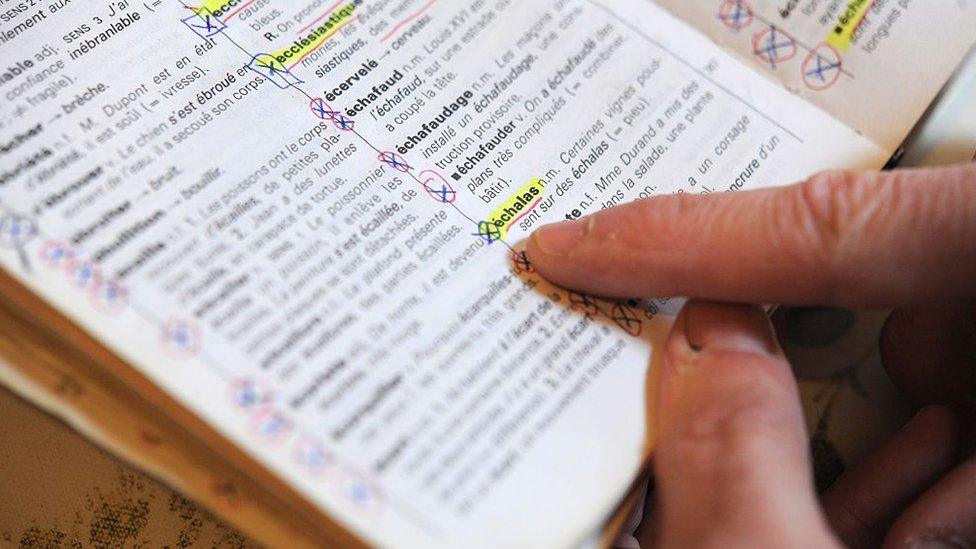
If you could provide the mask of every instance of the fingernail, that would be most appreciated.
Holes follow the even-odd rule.
[[[772,328],[767,316],[758,306],[730,305],[697,301],[691,301],[685,306],[684,317],[684,332],[689,345],[694,351],[728,351],[754,353],[764,355],[772,355],[777,353],[778,348]]]
[[[541,251],[546,254],[553,255],[565,255],[572,251],[589,231],[591,223],[589,217],[570,221],[565,221],[544,226],[534,232],[532,237]]]

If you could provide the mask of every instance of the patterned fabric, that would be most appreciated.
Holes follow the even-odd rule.
[[[224,526],[182,496],[104,452],[55,419],[37,410],[6,389],[0,389],[0,451],[0,546],[31,548],[183,548],[187,547],[241,549],[257,546],[236,531]]]

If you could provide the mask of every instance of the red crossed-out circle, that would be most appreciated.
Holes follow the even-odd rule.
[[[196,356],[202,348],[203,333],[197,324],[191,320],[172,319],[163,324],[160,337],[163,347],[170,356],[177,359],[186,359]]]
[[[753,9],[746,0],[725,0],[719,10],[719,18],[725,26],[735,32],[739,31],[750,26],[754,20]]]
[[[821,44],[808,55],[802,66],[803,80],[807,87],[815,91],[823,91],[832,87],[839,79],[843,70],[843,61],[840,53],[829,44]]]
[[[331,452],[327,450],[323,442],[317,438],[309,435],[303,435],[298,437],[292,447],[292,454],[296,463],[312,475],[318,477],[331,472],[337,466],[337,459]]]
[[[228,395],[231,402],[234,406],[243,410],[255,410],[264,408],[273,405],[275,400],[275,395],[273,387],[267,380],[248,377],[235,379],[230,385]]]
[[[422,182],[424,189],[431,198],[438,202],[446,204],[453,204],[457,199],[457,192],[449,182],[439,173],[433,170],[428,170],[421,171],[419,178]]]
[[[798,52],[798,45],[794,39],[777,27],[773,26],[754,34],[752,41],[754,54],[765,62],[770,64],[774,67],[778,64],[784,63],[794,58]]]
[[[101,278],[96,280],[94,284],[89,291],[89,295],[93,305],[100,311],[106,314],[115,315],[124,311],[129,302],[129,290],[124,284],[114,279],[106,278]]]
[[[341,475],[336,485],[341,497],[352,504],[353,508],[367,515],[374,515],[382,511],[386,498],[380,489],[369,476],[347,468]]]
[[[254,437],[265,442],[270,446],[276,446],[284,442],[292,433],[294,425],[291,419],[281,412],[269,407],[258,410],[251,415],[249,429]]]
[[[50,241],[43,244],[38,253],[40,260],[51,269],[65,268],[75,259],[75,252],[72,246],[66,242],[60,241]]]

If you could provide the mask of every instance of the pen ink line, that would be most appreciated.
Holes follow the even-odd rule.
[[[602,11],[614,20],[628,28],[639,36],[694,72],[701,77],[766,120],[782,130],[799,142],[804,143],[802,138],[734,92],[721,84],[685,59],[649,35],[634,24],[606,7],[596,0],[583,0]]]
[[[378,148],[369,140],[364,136],[357,130],[354,127],[351,132],[358,137],[378,154],[384,153]]]
[[[239,49],[246,55],[247,55],[249,59],[252,59],[256,56],[250,52],[245,48],[239,44],[236,40],[227,33],[223,32],[224,33],[220,33],[225,36],[231,43]]]

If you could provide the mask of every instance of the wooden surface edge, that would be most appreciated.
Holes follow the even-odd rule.
[[[0,268],[0,355],[7,364],[0,371],[0,381],[40,408],[62,420],[90,440],[198,502],[219,517],[264,544],[273,547],[366,547],[365,543],[314,506],[285,483],[95,339]]]

